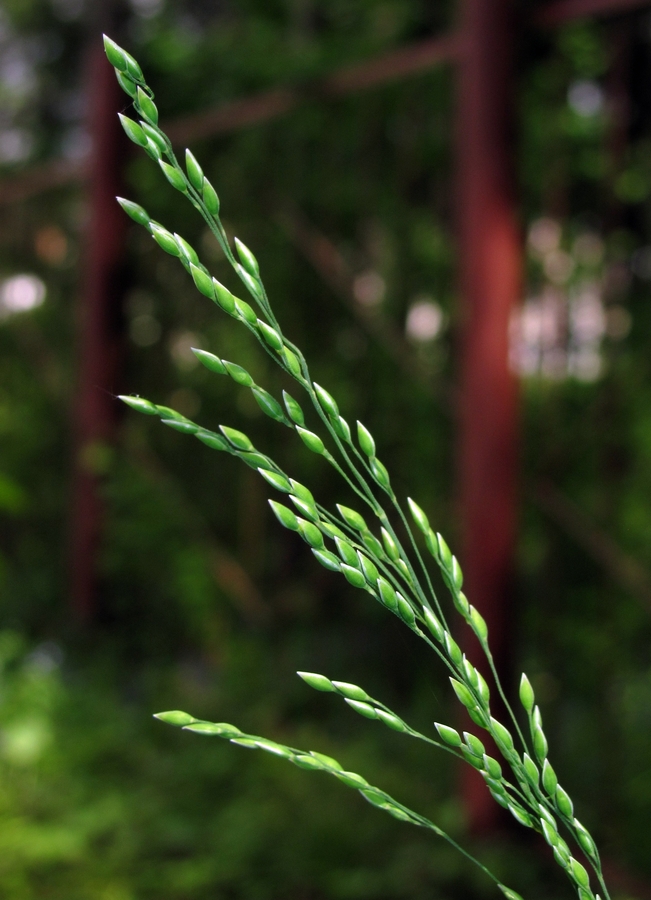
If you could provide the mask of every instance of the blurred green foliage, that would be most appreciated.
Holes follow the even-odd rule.
[[[275,898],[483,898],[492,889],[435,841],[384,817],[329,781],[206,739],[176,733],[149,718],[158,709],[177,707],[331,754],[434,817],[464,841],[463,820],[448,762],[351,715],[333,699],[312,695],[292,673],[301,668],[360,683],[423,729],[451,714],[444,677],[399,628],[311,561],[299,540],[276,529],[256,474],[153,422],[122,414],[118,445],[96,451],[107,509],[97,622],[82,635],[74,628],[67,596],[67,536],[70,447],[69,415],[75,392],[74,308],[86,218],[81,192],[65,187],[1,210],[0,276],[36,273],[48,287],[42,307],[0,321],[0,658],[0,890],[9,900]],[[647,822],[651,813],[651,675],[649,594],[632,592],[540,505],[541,486],[555,485],[623,552],[646,566],[651,529],[650,208],[649,20],[641,13],[614,24],[572,24],[555,33],[529,34],[520,47],[518,156],[523,232],[543,217],[559,224],[558,261],[573,268],[561,290],[569,292],[590,278],[604,285],[607,321],[619,322],[599,345],[603,372],[596,380],[530,377],[523,382],[523,508],[513,631],[514,671],[526,667],[541,698],[555,767],[610,860],[651,879]],[[453,73],[444,68],[338,101],[313,98],[283,118],[192,146],[220,194],[226,227],[255,250],[278,317],[312,362],[314,377],[335,395],[345,417],[360,418],[372,431],[398,490],[413,494],[454,545],[454,425],[447,401],[455,373],[458,314],[452,192]],[[398,0],[133,3],[119,39],[143,62],[164,120],[281,84],[305,83],[347,64],[451,27],[454,4]],[[197,295],[184,272],[133,225],[128,234],[129,287],[123,307],[127,350],[121,390],[170,404],[207,424],[239,427],[327,503],[352,500],[320,463],[259,413],[246,392],[192,364],[192,343],[237,362],[276,395],[286,385],[240,329]],[[0,39],[14,62],[13,76],[2,74],[3,127],[27,153],[3,157],[6,177],[53,156],[74,157],[83,150],[83,56],[88,39],[82,4],[69,0],[4,0]],[[433,341],[408,345],[430,388],[406,375],[307,261],[284,224],[296,209],[330,239],[355,278],[358,294],[374,284],[385,321],[399,333],[414,302],[438,303],[444,328]],[[125,163],[126,194],[194,243],[219,279],[230,277],[209,236],[149,160],[134,156]],[[530,900],[561,896],[554,872],[537,850],[508,833],[479,843],[475,850]],[[550,287],[549,264],[529,243],[527,296]],[[623,125],[612,111],[618,89],[631,103]],[[587,232],[602,242],[589,262],[578,240]],[[634,884],[616,896],[636,896]]]

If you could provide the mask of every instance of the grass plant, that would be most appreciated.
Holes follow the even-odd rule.
[[[523,827],[541,833],[580,900],[589,900],[610,899],[603,876],[599,854],[592,836],[575,816],[571,795],[562,787],[548,758],[548,743],[532,685],[523,673],[519,691],[522,726],[502,687],[490,649],[486,622],[463,592],[463,571],[444,538],[431,527],[426,514],[410,497],[404,505],[394,492],[389,472],[377,456],[375,438],[359,420],[353,427],[341,415],[335,397],[312,379],[304,354],[284,333],[271,307],[254,254],[236,237],[233,249],[221,221],[219,196],[189,149],[181,166],[166,135],[159,127],[154,97],[135,58],[105,36],[105,51],[140,120],[119,116],[127,136],[151,157],[172,187],[183,194],[203,218],[238,277],[249,301],[238,297],[211,275],[190,243],[152,219],[143,207],[118,197],[123,210],[187,270],[199,292],[243,326],[296,385],[318,416],[319,431],[308,430],[302,404],[286,391],[281,401],[255,382],[246,368],[204,350],[193,351],[204,368],[250,390],[261,410],[300,439],[306,448],[334,468],[357,498],[361,511],[338,504],[335,510],[324,508],[306,486],[296,481],[240,431],[225,425],[212,432],[170,408],[134,395],[119,398],[136,411],[159,418],[164,425],[198,439],[208,447],[235,456],[254,469],[284,501],[268,500],[280,526],[300,534],[318,563],[366,593],[429,646],[448,670],[452,690],[479,732],[487,731],[502,760],[490,756],[479,735],[436,722],[432,737],[414,730],[396,713],[359,686],[307,671],[297,673],[310,688],[336,694],[359,715],[451,754],[479,771],[496,803],[508,810]],[[362,795],[370,803],[402,821],[430,830],[450,843],[486,874],[509,900],[521,900],[520,895],[452,839],[443,829],[327,755],[286,746],[259,736],[246,734],[232,724],[208,722],[179,710],[157,713],[157,719],[197,734],[220,737],[238,746],[266,751],[307,770],[325,772]],[[450,615],[458,614],[479,640],[486,662],[486,676],[466,657],[451,634]],[[426,560],[438,568],[450,595],[452,609],[442,606],[435,592]],[[487,678],[492,679],[508,717],[506,724],[495,717]]]

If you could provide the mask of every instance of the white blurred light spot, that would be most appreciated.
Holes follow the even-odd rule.
[[[412,340],[418,342],[428,342],[437,337],[443,327],[443,312],[440,305],[430,300],[421,300],[413,303],[408,312],[405,331],[408,337]]]
[[[154,17],[160,13],[163,7],[163,0],[130,0],[130,3],[136,14],[143,18],[150,18]]]
[[[43,281],[35,275],[27,274],[20,274],[7,279],[0,284],[0,319],[4,318],[17,313],[27,312],[41,305],[46,297],[46,287]]]
[[[195,368],[199,364],[197,358],[193,352],[193,348],[202,349],[202,339],[194,333],[188,332],[179,332],[171,336],[170,343],[170,352],[173,360],[177,367],[184,371],[189,371]]]
[[[132,319],[129,328],[129,334],[132,342],[138,346],[143,347],[153,346],[160,339],[162,332],[162,326],[152,315],[148,314],[139,315]]]
[[[19,162],[26,159],[30,154],[33,148],[33,137],[29,132],[23,129],[15,128],[12,128],[0,131],[0,162],[7,163]]]
[[[544,217],[534,221],[530,227],[528,237],[528,242],[531,249],[538,255],[543,256],[557,249],[560,243],[562,230],[560,223],[548,217]]]
[[[367,307],[373,307],[379,305],[382,301],[385,295],[386,289],[386,284],[383,278],[376,271],[370,270],[356,277],[353,283],[353,294],[358,303]]]
[[[513,370],[522,376],[539,377],[549,380],[561,380],[570,377],[586,382],[598,380],[604,369],[600,343],[609,329],[610,316],[615,307],[607,312],[604,307],[601,288],[598,282],[585,281],[569,294],[557,287],[548,286],[537,296],[528,299],[512,318],[510,333],[510,360]],[[627,311],[619,307],[628,318],[627,324],[622,320],[621,328],[631,323]]]
[[[604,103],[604,96],[603,91],[597,82],[590,80],[581,80],[573,83],[568,90],[568,103],[572,110],[578,115],[585,118],[595,117],[602,110]]]
[[[543,264],[543,269],[545,274],[552,283],[558,285],[566,283],[572,275],[575,265],[571,256],[567,253],[561,250],[554,250],[545,256]]]

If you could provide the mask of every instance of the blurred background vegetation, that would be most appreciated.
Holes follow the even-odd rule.
[[[449,763],[346,711],[331,697],[313,694],[293,674],[300,668],[359,683],[424,729],[454,716],[443,675],[398,623],[313,562],[298,539],[277,529],[266,504],[267,490],[253,471],[149,420],[121,411],[117,443],[96,454],[106,511],[95,618],[80,628],[71,609],[67,560],[72,443],[70,421],[76,390],[75,307],[88,213],[80,186],[67,184],[0,207],[0,892],[7,900],[106,900],[480,898],[495,892],[445,846],[378,813],[349,791],[277,761],[163,727],[150,714],[173,707],[331,754],[450,829],[530,900],[571,896],[541,847],[508,830],[469,838]],[[541,700],[555,768],[603,847],[620,899],[651,897],[651,565],[648,561],[651,521],[651,15],[643,10],[613,20],[576,22],[550,32],[524,32],[518,51],[518,159],[522,233],[527,245],[527,282],[522,312],[513,329],[513,363],[522,376],[522,498],[512,639],[514,670],[528,670]],[[438,529],[456,542],[453,387],[457,365],[458,311],[452,184],[453,81],[447,67],[342,99],[311,98],[282,118],[191,145],[221,197],[225,225],[256,252],[277,316],[311,361],[314,377],[335,395],[345,416],[367,423],[400,491],[415,494]],[[412,0],[131,0],[120,39],[143,65],[165,120],[279,85],[312,82],[336,68],[451,28],[453,3]],[[248,392],[197,367],[188,348],[197,345],[244,365],[276,396],[285,384],[243,332],[197,295],[185,274],[134,225],[129,227],[123,315],[125,364],[115,391],[139,393],[214,426],[221,422],[244,430],[281,465],[331,503],[349,500],[326,468],[258,411]],[[81,167],[87,144],[84,78],[90,1],[4,0],[0,7],[0,160],[4,184],[53,158]],[[219,279],[230,277],[209,234],[149,159],[132,153],[124,164],[125,194],[196,245]]]

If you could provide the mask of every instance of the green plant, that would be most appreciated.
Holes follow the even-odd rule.
[[[410,498],[407,502],[415,533],[392,488],[389,473],[377,456],[373,435],[358,421],[355,435],[329,391],[312,381],[304,355],[283,333],[267,297],[253,253],[236,237],[234,255],[219,217],[219,198],[189,149],[184,170],[177,161],[168,138],[158,126],[157,109],[137,61],[106,37],[105,50],[122,87],[132,99],[141,122],[120,115],[127,136],[157,162],[170,184],[190,201],[206,222],[258,310],[234,294],[210,275],[192,246],[153,220],[140,205],[118,198],[125,212],[148,231],[163,250],[180,260],[199,291],[248,330],[264,350],[307,394],[320,420],[323,436],[306,428],[303,408],[285,391],[283,404],[255,382],[245,368],[200,349],[194,351],[199,361],[212,373],[224,375],[251,391],[262,412],[298,434],[305,446],[335,468],[379,526],[379,538],[356,510],[338,504],[336,514],[318,504],[310,490],[285,473],[242,432],[222,425],[218,433],[205,429],[174,410],[133,395],[120,398],[134,410],[160,418],[166,426],[194,436],[209,447],[234,455],[256,470],[274,490],[287,495],[293,507],[271,500],[270,505],[282,526],[300,534],[323,567],[342,574],[351,585],[365,591],[429,645],[449,671],[453,691],[477,728],[487,730],[510,771],[508,777],[477,736],[436,722],[437,740],[413,730],[404,720],[357,685],[331,680],[320,674],[299,672],[302,679],[316,690],[337,693],[358,714],[451,753],[479,771],[495,801],[510,812],[519,823],[542,834],[582,900],[594,900],[587,868],[572,854],[560,831],[562,827],[583,853],[607,899],[597,847],[588,831],[574,816],[572,799],[560,784],[548,758],[548,745],[531,682],[523,673],[518,694],[528,722],[526,737],[501,685],[489,646],[486,623],[464,594],[462,569],[441,535],[433,531],[423,510]],[[231,724],[207,722],[179,710],[156,714],[160,720],[199,734],[220,736],[234,744],[275,754],[302,768],[329,773],[396,818],[429,829],[452,844],[496,882],[505,897],[520,898],[440,828],[324,754],[299,750],[241,731]],[[435,593],[420,547],[421,542],[434,560],[451,595],[454,607],[477,637],[511,723],[508,728],[491,714],[489,685],[480,671],[468,660],[452,636],[445,612]],[[326,439],[338,455],[328,450]],[[392,519],[378,498],[388,506]]]

